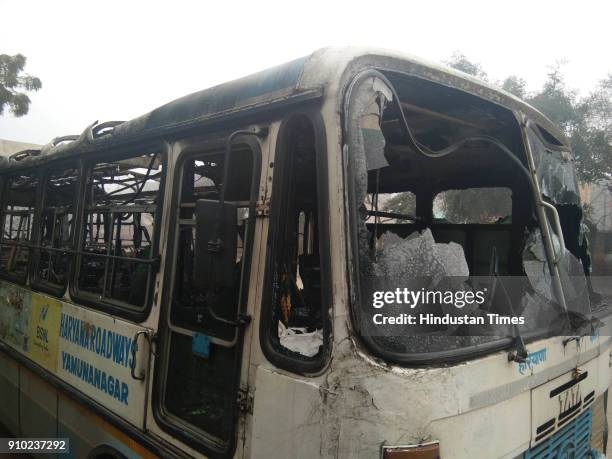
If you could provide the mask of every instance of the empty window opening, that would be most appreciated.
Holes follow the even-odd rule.
[[[509,188],[499,188],[485,187],[483,188],[472,188],[460,190],[448,190],[438,193],[435,197],[433,203],[433,217],[435,222],[458,224],[510,224],[512,211],[512,194]]]
[[[55,167],[48,171],[43,190],[41,210],[41,221],[38,231],[38,243],[40,247],[37,251],[38,255],[35,274],[37,279],[43,283],[62,288],[66,286],[69,269],[69,265],[72,255],[74,232],[75,202],[78,191],[80,175],[79,170],[76,166],[59,168]]]
[[[28,246],[31,242],[37,192],[39,179],[37,173],[32,172],[13,175],[6,178],[3,196],[3,207],[2,211],[3,229],[0,245],[0,273],[6,277],[21,283],[25,283],[29,266],[30,250]]]
[[[311,359],[321,355],[323,343],[323,293],[321,281],[321,254],[319,196],[317,180],[317,161],[313,126],[306,117],[295,117],[285,127],[286,138],[276,162],[275,185],[273,198],[274,216],[279,223],[273,230],[270,259],[272,320],[270,334],[272,343],[278,351],[298,359]]]
[[[164,174],[161,153],[147,153],[113,161],[96,163],[88,169],[85,199],[84,222],[82,228],[82,243],[78,277],[79,292],[89,295],[99,301],[116,303],[131,308],[142,309],[145,305],[153,272],[154,246],[156,217],[161,199],[160,184]]]
[[[410,190],[396,193],[368,193],[365,202],[365,209],[367,212],[367,223],[390,224],[398,224],[404,222],[416,220],[416,197]]]

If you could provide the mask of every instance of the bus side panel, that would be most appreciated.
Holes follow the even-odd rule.
[[[146,389],[145,379],[148,373],[149,355],[149,343],[146,337],[150,335],[150,331],[137,324],[118,319],[107,314],[88,309],[35,292],[30,291],[20,286],[0,281],[0,339],[7,345],[83,393],[139,428],[144,428]]]
[[[2,399],[0,403],[0,423],[4,425],[12,434],[17,435],[19,431],[19,365],[0,350],[0,394]]]
[[[19,402],[20,418],[21,436],[28,437],[57,438],[57,423],[56,419],[57,409],[57,391],[50,385],[38,376],[23,366],[20,366],[20,398]]]
[[[60,392],[58,402],[58,437],[70,437],[70,457],[77,458],[86,458],[96,448],[103,446],[112,448],[130,459],[156,457],[139,444],[88,409],[74,401]]]
[[[304,459],[322,456],[331,457],[338,455],[336,451],[327,448],[324,442],[325,434],[321,429],[332,428],[325,425],[322,414],[325,408],[321,402],[321,393],[318,386],[307,381],[300,381],[259,366],[256,375],[256,395],[254,399],[252,438],[250,448],[252,458],[262,459],[276,457]]]

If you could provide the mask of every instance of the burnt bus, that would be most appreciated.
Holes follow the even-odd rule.
[[[0,423],[18,437],[68,438],[72,457],[183,457],[502,458],[602,457],[606,448],[610,346],[607,295],[593,291],[584,218],[570,149],[565,135],[537,110],[513,96],[465,74],[403,54],[367,49],[329,48],[265,71],[180,98],[128,122],[91,123],[80,135],[59,137],[40,149],[23,151],[0,163],[2,236],[0,247]]]

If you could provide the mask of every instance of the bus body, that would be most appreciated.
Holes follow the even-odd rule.
[[[521,100],[466,75],[411,57],[383,51],[331,48],[260,73],[181,98],[129,122],[92,124],[79,136],[57,139],[40,150],[29,150],[1,162],[3,232],[0,251],[0,423],[18,437],[70,437],[72,457],[440,457],[444,458],[585,457],[604,451],[607,437],[606,407],[610,360],[607,311],[592,300],[589,309],[600,321],[598,329],[566,337],[533,329],[498,337],[448,326],[439,338],[376,335],[364,319],[372,308],[371,291],[390,286],[387,280],[461,272],[490,281],[492,271],[524,280],[519,295],[525,316],[551,318],[543,312],[590,299],[568,290],[564,260],[584,262],[587,250],[580,235],[581,208],[567,140],[549,120]],[[534,280],[532,266],[544,266],[548,275]],[[461,259],[449,264],[451,250]]]

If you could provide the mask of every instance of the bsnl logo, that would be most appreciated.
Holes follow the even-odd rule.
[[[578,384],[559,395],[559,398],[558,398],[560,406],[559,413],[560,416],[569,410],[582,402],[582,395],[580,385]]]
[[[40,326],[36,326],[36,334],[38,339],[45,343],[48,343],[48,330]],[[46,321],[48,313],[49,305],[44,305],[41,309],[39,315],[39,321]]]

